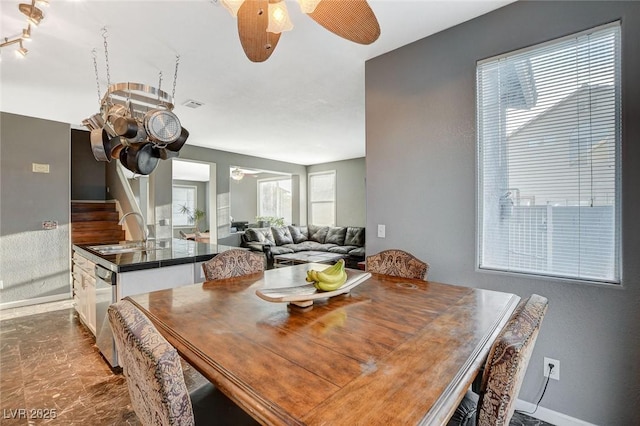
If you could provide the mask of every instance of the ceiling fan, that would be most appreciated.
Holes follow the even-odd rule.
[[[246,56],[253,62],[262,62],[270,57],[278,43],[281,33],[292,29],[293,25],[289,19],[285,0],[219,0],[233,16],[237,17],[239,37]],[[348,40],[361,44],[370,44],[377,40],[380,34],[380,26],[374,13],[366,0],[297,0],[300,5],[302,12],[306,14],[319,24],[335,34]]]

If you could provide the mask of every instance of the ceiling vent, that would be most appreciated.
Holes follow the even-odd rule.
[[[200,107],[204,105],[202,102],[200,102],[193,100],[187,100],[183,105],[187,107],[195,109]]]

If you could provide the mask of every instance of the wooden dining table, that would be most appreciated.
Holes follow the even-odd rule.
[[[513,294],[427,281],[372,274],[348,293],[336,297],[316,299],[311,308],[301,309],[286,303],[273,303],[257,296],[258,289],[304,285],[307,269],[324,269],[326,264],[301,264],[237,278],[214,281],[138,295],[129,297],[154,323],[167,340],[176,347],[183,358],[262,424],[287,425],[438,425],[446,423],[483,365],[491,346],[519,301],[519,297]]]

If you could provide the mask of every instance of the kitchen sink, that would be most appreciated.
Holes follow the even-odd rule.
[[[107,255],[112,254],[116,254],[138,252],[146,252],[156,250],[156,248],[154,247],[145,246],[144,242],[140,241],[133,242],[128,242],[117,244],[100,245],[90,246],[88,248],[101,254]]]

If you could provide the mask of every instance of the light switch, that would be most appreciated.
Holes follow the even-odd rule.
[[[377,236],[380,238],[385,238],[385,231],[386,233],[385,225],[381,224],[378,224],[377,232]]]
[[[32,163],[32,172],[37,173],[47,173],[51,172],[49,170],[50,167],[49,164],[46,164]]]

